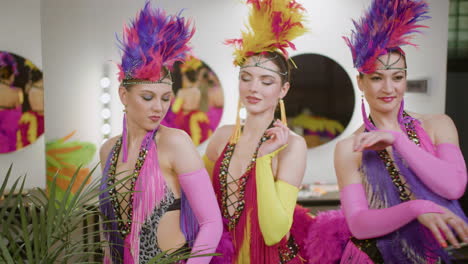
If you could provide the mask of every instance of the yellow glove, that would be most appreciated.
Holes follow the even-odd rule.
[[[266,244],[270,246],[280,242],[283,237],[288,233],[292,225],[294,210],[296,203],[299,190],[297,187],[283,181],[279,180],[275,182],[271,166],[272,158],[281,150],[286,146],[266,155],[256,159],[256,180],[258,207],[259,225]]]

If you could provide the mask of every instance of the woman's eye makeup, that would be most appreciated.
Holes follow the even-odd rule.
[[[394,76],[394,79],[398,81],[405,79],[404,78],[404,76],[402,75],[396,75],[398,76]]]
[[[244,81],[250,81],[251,80],[251,76],[250,76],[246,74],[241,74],[240,77],[241,80]]]
[[[263,79],[262,82],[263,85],[272,85],[274,82],[275,81],[270,78],[265,78],[267,79]]]
[[[161,97],[162,100],[166,102],[169,101],[170,101],[171,97],[170,95],[166,96]]]
[[[153,96],[151,95],[142,95],[142,98],[147,101],[149,101],[153,99]]]

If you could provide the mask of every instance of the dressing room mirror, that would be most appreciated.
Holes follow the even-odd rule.
[[[171,127],[181,129],[188,133],[196,146],[207,140],[216,129],[221,119],[224,106],[224,98],[222,86],[215,72],[204,62],[192,56],[186,63],[176,63],[172,72],[173,86],[175,96],[171,104],[171,106],[162,124]]]
[[[42,73],[31,61],[16,54],[4,51],[0,51],[0,153],[6,153],[13,152],[34,143],[44,132],[44,96],[43,77]]]
[[[350,78],[341,65],[328,57],[318,54],[301,54],[291,58],[298,67],[291,70],[291,88],[285,98],[285,104],[288,120],[288,124],[292,130],[304,137],[309,148],[316,147],[331,141],[340,135],[344,130],[350,121],[353,113],[355,98],[352,82]]]

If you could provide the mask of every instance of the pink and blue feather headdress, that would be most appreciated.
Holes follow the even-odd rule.
[[[417,46],[411,42],[414,33],[420,33],[419,28],[428,28],[418,23],[428,18],[427,14],[429,8],[427,3],[423,0],[374,0],[372,4],[365,14],[358,22],[353,20],[355,28],[352,32],[350,38],[343,37],[352,52],[354,66],[359,72],[368,74],[376,71],[376,62],[379,57],[393,51],[397,51],[404,57],[404,53],[399,46],[406,45]],[[382,61],[386,69],[390,69],[393,65]]]
[[[150,2],[146,2],[144,8],[139,12],[134,20],[129,25],[124,27],[123,40],[119,40],[121,50],[123,51],[122,61],[118,66],[120,70],[119,75],[119,79],[124,85],[128,84],[149,83],[161,83],[163,79],[169,76],[169,72],[176,61],[185,61],[191,50],[188,44],[194,33],[195,29],[190,19],[183,18],[180,13],[176,15],[167,15],[164,10],[157,8],[155,9],[151,8]],[[167,74],[162,76],[165,70]]]

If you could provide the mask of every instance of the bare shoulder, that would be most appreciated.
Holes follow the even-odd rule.
[[[305,139],[301,136],[297,134],[292,131],[290,131],[288,139],[288,145],[286,149],[290,151],[292,151],[296,153],[301,153],[305,154],[307,151],[307,145]]]
[[[362,157],[362,152],[358,152],[354,151],[354,141],[358,134],[354,134],[337,142],[334,153],[335,160],[335,165],[343,163],[346,163],[351,162],[356,164],[360,164],[360,161]]]
[[[357,134],[354,134],[337,142],[336,146],[335,147],[335,155],[338,153],[344,152],[342,153],[348,153],[352,152],[354,140]]]
[[[345,186],[349,184],[358,183],[362,183],[362,180],[359,168],[360,168],[361,164],[362,156],[362,152],[356,152],[353,150],[354,138],[357,135],[353,135],[340,141],[339,141],[335,147],[334,158],[334,164],[337,181],[338,185],[341,189]]]
[[[193,143],[189,135],[184,131],[180,129],[172,128],[161,125],[158,134],[157,140],[158,146],[165,148],[166,147],[176,150],[183,149],[189,147],[193,147]]]
[[[193,172],[203,168],[203,163],[198,152],[189,135],[183,130],[161,126],[159,133],[160,133],[156,138],[156,140],[159,145],[159,151],[163,153],[167,158],[170,167],[175,173],[177,175]]]
[[[101,164],[101,166],[105,166],[104,165],[112,148],[113,147],[120,136],[116,136],[107,140],[100,148],[100,152],[99,152]]]
[[[103,157],[107,157],[107,156],[110,152],[112,148],[120,137],[121,136],[116,136],[107,140],[100,148],[100,152],[101,160]]]
[[[235,126],[233,125],[224,125],[222,126],[217,128],[214,133],[210,138],[209,143],[206,150],[206,155],[211,161],[215,161],[218,157],[227,143],[229,139],[233,132]]]
[[[458,145],[458,134],[457,129],[452,119],[448,115],[444,114],[421,114],[417,115],[411,115],[418,119],[421,123],[423,127],[428,134],[433,140],[434,144],[449,143],[453,144]]]
[[[412,116],[422,122],[424,126],[434,127],[443,126],[448,126],[453,127],[455,126],[453,121],[448,115],[444,114],[413,114]]]

